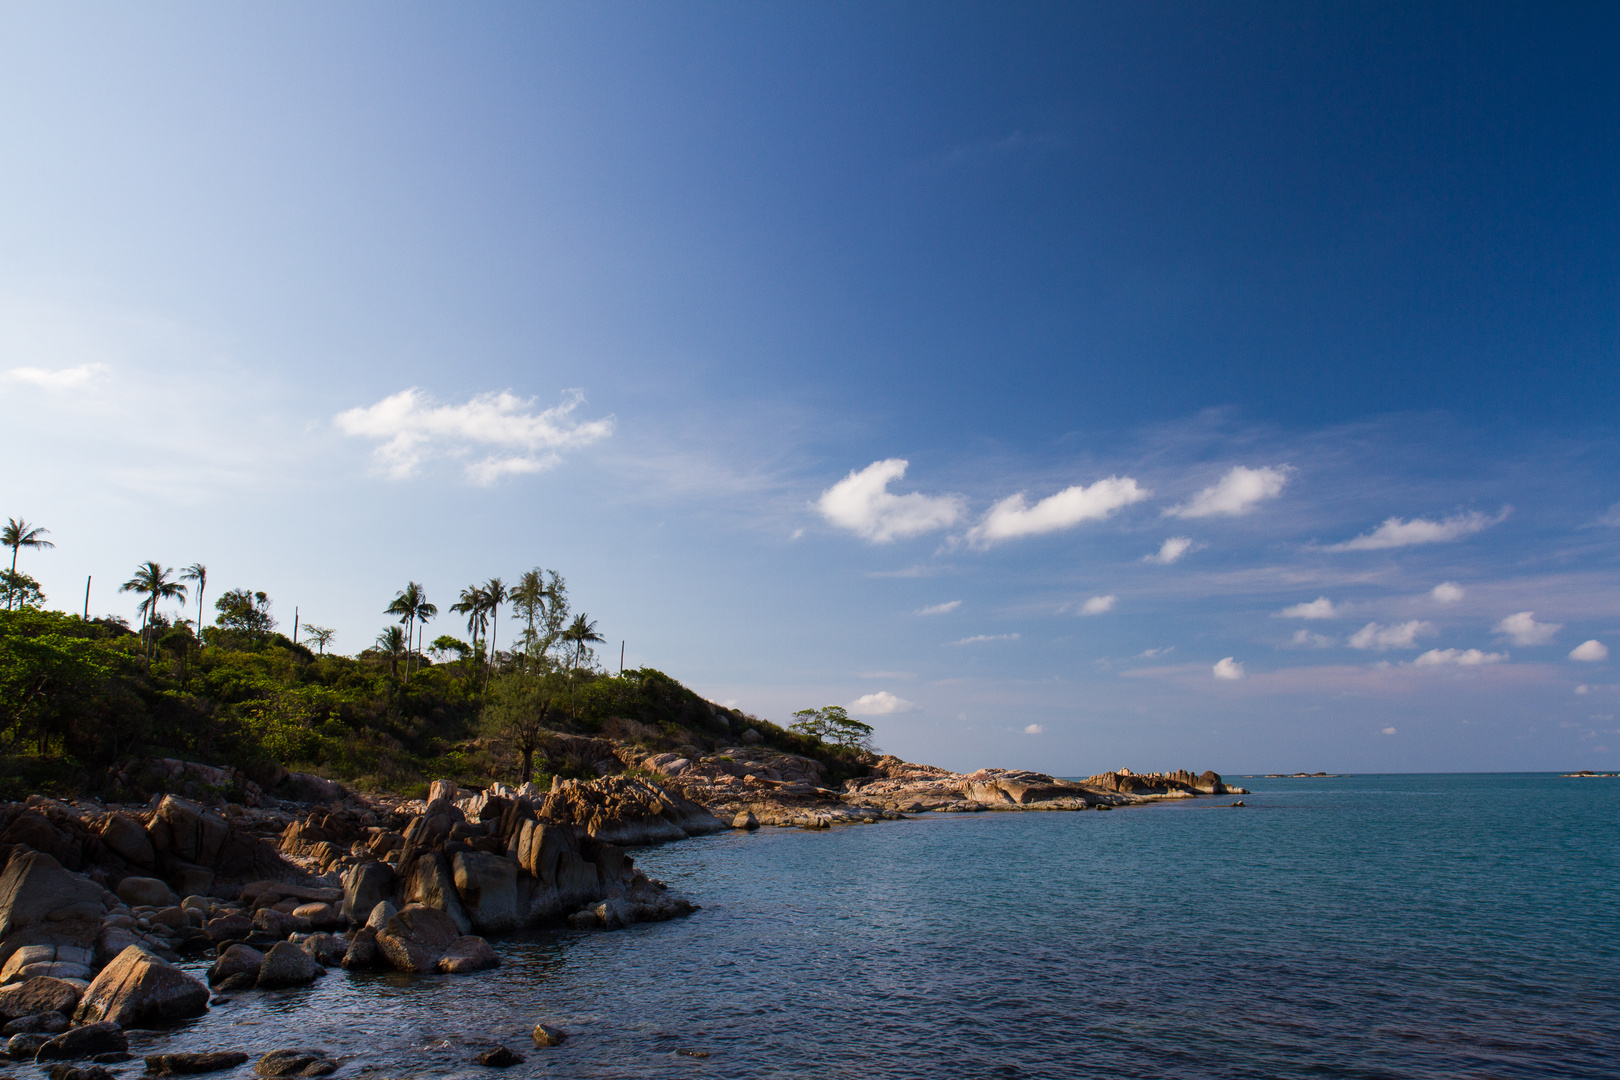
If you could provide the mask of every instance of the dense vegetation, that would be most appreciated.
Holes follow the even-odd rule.
[[[330,652],[333,631],[306,623],[297,642],[279,631],[266,593],[233,588],[214,600],[214,624],[200,629],[207,568],[194,564],[181,575],[148,561],[124,587],[142,598],[138,628],[116,617],[93,619],[43,609],[39,591],[10,590],[0,614],[0,797],[16,798],[33,791],[100,790],[111,765],[132,757],[175,757],[242,768],[251,776],[273,774],[272,763],[377,788],[409,792],[442,775],[470,784],[566,776],[580,769],[556,749],[556,732],[603,735],[640,742],[652,750],[694,746],[706,751],[754,727],[771,746],[822,758],[838,777],[860,771],[861,752],[849,729],[800,724],[793,731],[707,702],[665,674],[647,667],[612,676],[599,669],[590,645],[603,639],[586,615],[571,613],[562,577],[532,570],[510,589],[497,579],[465,589],[450,612],[464,617],[471,641],[442,634],[424,649],[419,640],[437,609],[414,582],[383,610],[399,620],[354,657]],[[508,606],[517,616],[516,642],[509,651],[495,648],[500,614]],[[197,614],[197,620],[164,615],[165,603]],[[196,604],[190,605],[186,582],[196,584]]]

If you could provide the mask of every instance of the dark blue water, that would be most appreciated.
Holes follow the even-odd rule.
[[[908,822],[816,832],[731,833],[641,853],[641,864],[705,905],[693,918],[608,934],[546,934],[497,942],[506,964],[497,971],[463,978],[332,974],[309,991],[247,994],[180,1032],[140,1038],[143,1048],[261,1050],[303,1042],[349,1057],[344,1074],[477,1075],[471,1054],[499,1040],[530,1055],[512,1074],[593,1077],[1617,1077],[1620,1065],[1620,780],[1468,775],[1253,781],[1242,810],[1215,799],[1106,813],[935,815]],[[527,1032],[541,1018],[573,1033],[563,1048],[534,1050]]]

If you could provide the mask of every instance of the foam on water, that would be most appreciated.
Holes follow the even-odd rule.
[[[904,1078],[927,1077],[1611,1077],[1620,1072],[1620,780],[1495,775],[1255,780],[1241,810],[1216,799],[1105,813],[935,815],[908,822],[814,832],[729,833],[640,853],[641,865],[705,905],[693,918],[606,934],[547,933],[497,941],[503,968],[467,978],[333,972],[308,990],[248,994],[171,1033],[137,1035],[137,1052],[319,1045],[351,1059],[342,1075],[488,1076],[470,1057],[499,1041],[530,1057],[508,1075]],[[562,1048],[535,1050],[527,1032],[541,1018],[573,1033]]]

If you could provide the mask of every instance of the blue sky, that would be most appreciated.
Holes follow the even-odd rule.
[[[630,663],[661,667],[712,697],[780,721],[803,706],[844,702],[869,717],[885,750],[953,767],[1407,770],[1620,767],[1620,508],[1616,349],[1620,318],[1616,17],[1607,6],[961,5],[82,5],[14,4],[0,10],[0,407],[7,416],[3,514],[48,525],[58,548],[22,556],[55,604],[76,610],[89,574],[93,613],[134,609],[111,588],[144,559],[210,565],[212,587],[266,589],[280,614],[337,628],[339,650],[362,649],[386,622],[380,609],[412,578],[444,606],[469,581],[551,566]]]

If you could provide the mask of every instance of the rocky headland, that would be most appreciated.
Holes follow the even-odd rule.
[[[831,787],[823,761],[767,748],[748,731],[737,744],[660,751],[632,742],[556,733],[554,749],[598,775],[534,785],[465,788],[438,780],[423,799],[361,793],[320,777],[277,770],[262,786],[238,771],[168,759],[133,762],[109,777],[108,789],[128,793],[140,783],[160,785],[140,804],[35,797],[0,807],[0,1030],[12,1059],[75,1062],[58,1080],[96,1080],[102,1065],[129,1058],[125,1031],[201,1015],[232,994],[308,984],[336,967],[467,974],[501,964],[489,937],[546,924],[599,931],[686,915],[696,906],[640,871],[626,849],[734,829],[865,824],[934,812],[1096,810],[1233,792],[1217,774],[1109,772],[1078,782],[1026,771],[990,769],[964,774],[887,757],[869,759],[866,774]],[[234,1067],[242,1056],[226,1049],[210,1055],[157,1055],[148,1071],[168,1074]],[[278,1050],[306,1076],[338,1067],[314,1050]],[[535,1044],[548,1046],[560,1033],[540,1024]]]

